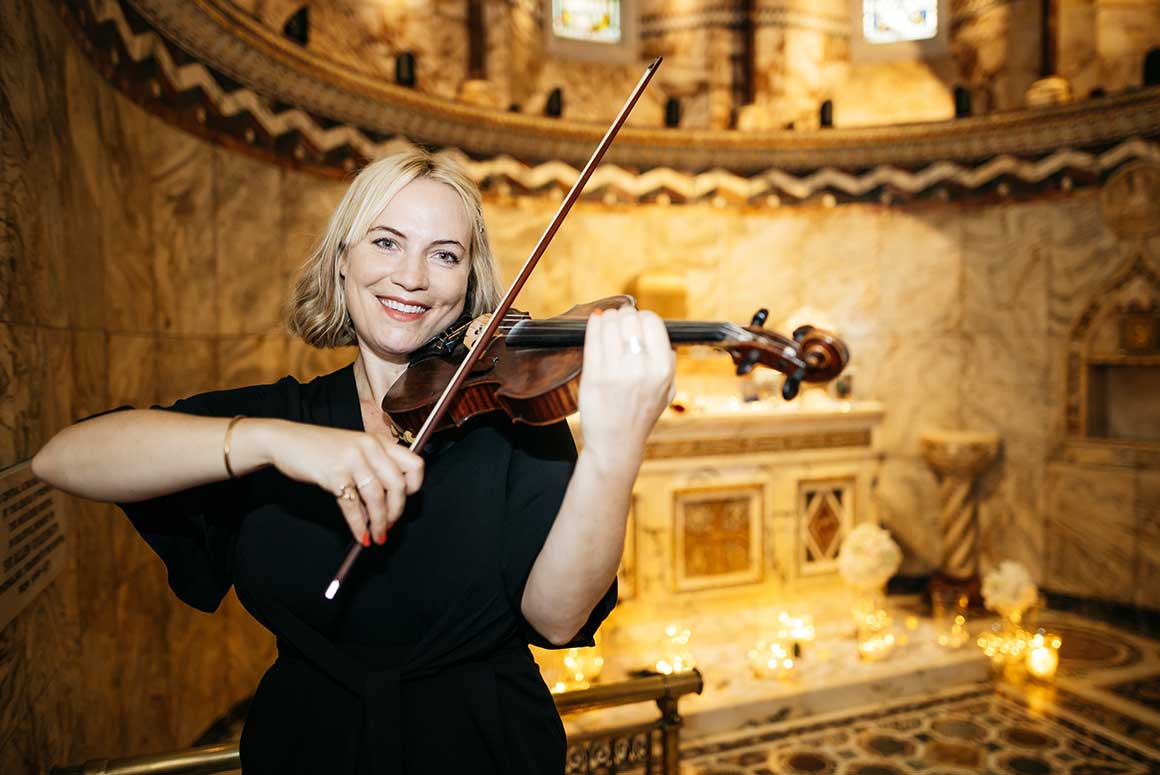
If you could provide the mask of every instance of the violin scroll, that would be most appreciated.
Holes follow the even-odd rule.
[[[819,383],[830,381],[840,374],[850,360],[847,346],[835,335],[812,326],[802,326],[795,330],[791,339],[757,326],[749,326],[742,329],[746,334],[719,345],[729,352],[737,366],[738,375],[746,374],[759,364],[781,372],[787,376],[782,389],[782,396],[788,401],[796,396],[802,382]]]

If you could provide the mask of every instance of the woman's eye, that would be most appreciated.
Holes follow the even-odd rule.
[[[441,251],[437,254],[437,258],[445,263],[452,264],[457,264],[460,260],[459,256],[451,252],[445,251]]]
[[[397,242],[393,238],[385,237],[381,237],[374,240],[372,244],[384,249],[391,249],[397,246]]]

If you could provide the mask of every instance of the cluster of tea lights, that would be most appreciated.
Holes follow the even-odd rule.
[[[981,635],[977,642],[985,655],[992,660],[993,665],[1002,668],[1024,666],[1031,675],[1037,678],[1048,679],[1055,675],[1059,664],[1059,650],[1063,642],[1059,635],[1039,629],[1033,634],[1021,628],[1013,632],[994,631]]]
[[[871,600],[859,600],[852,610],[855,626],[859,657],[862,661],[874,662],[886,659],[894,650],[897,639],[893,630],[893,619],[888,611],[878,606]]]
[[[775,637],[768,640],[760,639],[748,653],[748,658],[754,674],[760,678],[772,677],[781,680],[789,680],[795,676],[798,662],[805,652],[808,646],[815,638],[816,631],[811,615],[794,615],[783,611],[777,615]]]
[[[666,675],[691,671],[697,666],[689,645],[691,631],[687,628],[673,624],[666,627],[664,641],[662,645],[662,656],[655,664],[656,672]]]

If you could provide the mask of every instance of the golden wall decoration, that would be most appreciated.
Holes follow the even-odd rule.
[[[681,592],[761,582],[763,557],[762,535],[764,488],[760,482],[750,485],[679,490],[674,493],[674,566],[673,577],[675,590]]]

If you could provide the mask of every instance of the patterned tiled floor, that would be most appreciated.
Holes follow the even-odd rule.
[[[1126,775],[1160,775],[1160,653],[1155,642],[1073,615],[1061,614],[1041,623],[1063,636],[1060,673],[1052,684],[999,682],[953,688],[888,704],[772,724],[688,742],[682,748],[681,775],[966,775],[973,772],[1000,775],[1095,775],[1103,773]]]
[[[1018,695],[986,685],[870,711],[750,731],[743,735],[687,747],[682,756],[683,775],[906,775],[920,772],[929,775],[964,775],[968,773],[999,773],[1015,775],[1048,775],[1054,773],[1121,773],[1125,775],[1147,775],[1160,772],[1160,751],[1146,749],[1074,716],[1034,707]]]

